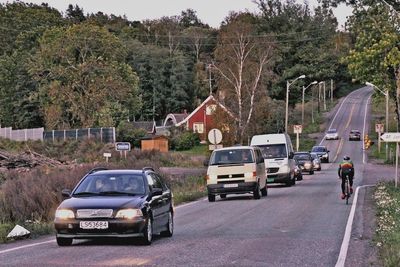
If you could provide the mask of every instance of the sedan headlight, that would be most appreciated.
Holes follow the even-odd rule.
[[[143,216],[143,215],[140,209],[123,209],[118,211],[115,217],[118,218],[128,219],[132,219],[139,216]]]
[[[55,214],[55,218],[62,219],[71,219],[75,218],[74,212],[72,210],[66,209],[58,209]]]
[[[304,163],[304,167],[309,168],[313,165],[309,162],[305,162],[307,163]]]

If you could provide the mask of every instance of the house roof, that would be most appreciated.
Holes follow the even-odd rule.
[[[175,124],[179,123],[185,119],[189,114],[185,112],[183,113],[172,113],[168,114],[163,124],[165,126],[167,126],[168,121],[172,120],[173,125],[177,125]]]
[[[218,101],[211,95],[206,99],[191,113],[183,120],[180,122],[176,124],[176,126],[180,126],[187,122],[191,117],[195,114],[207,103],[211,100],[215,102],[215,104],[219,105],[222,109],[226,111],[230,116],[234,117],[232,113],[223,105]]]
[[[136,121],[132,122],[132,124],[135,128],[143,129],[146,130],[147,133],[155,133],[156,131],[156,126],[154,121]]]

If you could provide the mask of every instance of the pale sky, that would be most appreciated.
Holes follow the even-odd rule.
[[[229,13],[231,11],[243,11],[247,10],[251,12],[258,12],[257,5],[251,0],[110,0],[57,0],[31,0],[26,2],[39,4],[46,2],[64,14],[69,4],[77,5],[83,9],[84,13],[96,13],[100,11],[106,14],[122,15],[126,15],[129,20],[135,20],[142,21],[146,19],[155,19],[167,16],[180,15],[181,11],[190,8],[197,12],[197,16],[202,22],[210,25],[211,27],[218,28],[220,24]],[[339,24],[339,29],[346,22],[346,16],[351,16],[351,9],[343,5],[333,11],[338,20]],[[317,0],[308,0],[311,7],[318,6]],[[0,3],[13,2],[9,0],[0,0]],[[300,3],[303,3],[303,0],[296,0]]]

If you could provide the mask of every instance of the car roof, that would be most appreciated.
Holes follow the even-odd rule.
[[[110,170],[101,170],[89,172],[89,174],[95,174],[93,173],[100,174],[141,174],[143,173],[143,170],[141,169],[112,169]],[[145,169],[144,171],[152,171],[149,169]]]
[[[313,146],[313,148],[318,148],[319,147],[326,148],[326,146],[316,145],[318,146]]]
[[[258,147],[254,146],[229,146],[231,147],[227,147],[214,150],[215,151],[233,150],[249,149],[253,150],[255,149],[259,149]]]
[[[301,152],[297,152],[293,153],[296,155],[297,154],[310,154],[310,152],[304,151],[299,151]]]
[[[328,129],[328,133],[330,131],[336,131],[334,132],[338,131],[334,128]]]
[[[360,130],[354,129],[352,129],[351,132],[360,132]]]

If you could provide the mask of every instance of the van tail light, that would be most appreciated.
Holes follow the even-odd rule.
[[[257,175],[257,173],[255,172],[253,172],[253,177],[256,177]]]
[[[209,175],[206,175],[205,178],[205,180],[209,180],[210,179]]]

